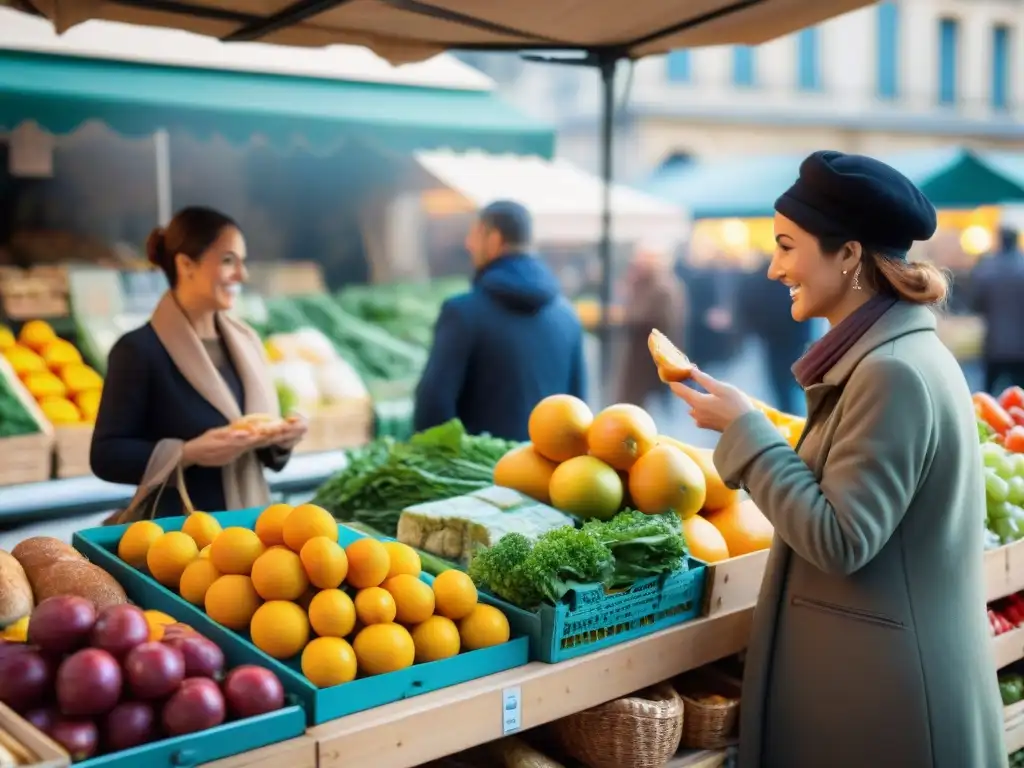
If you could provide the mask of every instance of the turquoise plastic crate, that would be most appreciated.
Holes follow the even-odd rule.
[[[276,712],[229,723],[204,731],[159,741],[131,749],[97,757],[75,764],[76,768],[139,768],[144,765],[148,768],[189,768],[236,755],[300,736],[306,731],[306,716],[300,706],[290,706]]]
[[[230,630],[212,620],[200,609],[117,557],[115,548],[127,526],[112,526],[84,530],[74,534],[73,545],[91,560],[112,574],[122,585],[131,600],[144,607],[163,611],[188,624],[221,646],[232,665],[251,663],[269,668],[278,675],[287,691],[296,697],[305,709],[309,723],[318,724],[344,716],[521,666],[529,661],[529,640],[513,631],[513,638],[505,644],[486,649],[462,653],[450,659],[417,665],[393,673],[355,680],[332,688],[318,689],[302,675],[299,657],[284,662],[274,659],[254,646],[247,634]],[[215,513],[223,527],[235,526],[253,528],[260,510]],[[364,534],[339,525],[339,541],[344,547]],[[157,521],[165,531],[180,530],[185,517],[162,518]],[[429,584],[433,580],[425,573],[421,578]]]
[[[502,609],[508,617],[513,633],[530,637],[530,654],[532,659],[549,663],[554,663],[590,653],[603,648],[625,642],[698,617],[701,611],[707,568],[702,562],[689,558],[688,569],[641,580],[626,590],[608,593],[600,584],[572,590],[556,606],[544,605],[535,612],[527,611],[488,594],[481,594],[485,601]]]

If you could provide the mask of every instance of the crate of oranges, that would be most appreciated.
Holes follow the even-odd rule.
[[[328,512],[310,503],[294,507],[277,503],[265,509],[192,515],[82,531],[74,535],[74,546],[120,581],[142,593],[145,606],[178,616],[223,647],[237,648],[247,661],[270,668],[305,707],[309,721],[315,724],[523,665],[528,661],[528,639],[511,637],[507,617],[496,607],[480,602],[471,578],[456,568],[433,577],[423,572],[417,550],[394,541],[380,541],[338,524]]]
[[[40,319],[24,323],[15,341],[3,350],[3,354],[54,429],[56,450],[56,473],[58,477],[74,477],[90,474],[89,455],[93,427],[98,410],[103,384],[102,376],[84,362],[80,352],[72,342],[59,337],[49,324]]]

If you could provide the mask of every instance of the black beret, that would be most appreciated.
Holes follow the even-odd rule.
[[[870,157],[833,151],[817,151],[801,162],[798,180],[776,200],[775,210],[816,237],[844,237],[861,242],[864,247],[891,257],[905,258],[914,241],[928,240],[934,233],[938,224],[934,207],[912,181],[891,166]]]
[[[498,200],[487,205],[479,213],[479,219],[485,226],[498,232],[506,245],[529,245],[532,240],[532,217],[525,205],[509,200]]]

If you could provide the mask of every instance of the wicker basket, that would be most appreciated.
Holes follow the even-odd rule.
[[[684,705],[685,715],[681,742],[683,747],[695,749],[720,749],[732,743],[735,739],[739,715],[741,683],[712,668],[702,668],[681,676],[674,683]],[[728,700],[721,703],[704,702],[699,698],[708,695],[720,695]]]
[[[622,699],[618,699],[559,720],[553,726],[563,747],[568,754],[591,768],[661,768],[677,753],[683,728],[683,705],[677,693],[668,685],[663,684]]]

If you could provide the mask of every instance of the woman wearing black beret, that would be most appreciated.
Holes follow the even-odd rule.
[[[738,389],[696,371],[694,379],[706,392],[673,384],[699,426],[723,433],[713,459],[727,484],[745,489],[774,526],[776,533],[755,614],[745,673],[739,765],[744,768],[995,768],[1006,765],[1002,713],[986,615],[982,565],[984,484],[970,393],[958,363],[938,338],[931,306],[941,304],[949,290],[945,276],[932,265],[907,261],[912,242],[930,238],[936,229],[936,211],[915,185],[893,168],[867,157],[823,150],[803,161],[797,181],[775,203],[776,248],[768,275],[790,287],[794,319],[827,318],[832,328],[792,369],[809,403],[807,425],[796,452]]]

